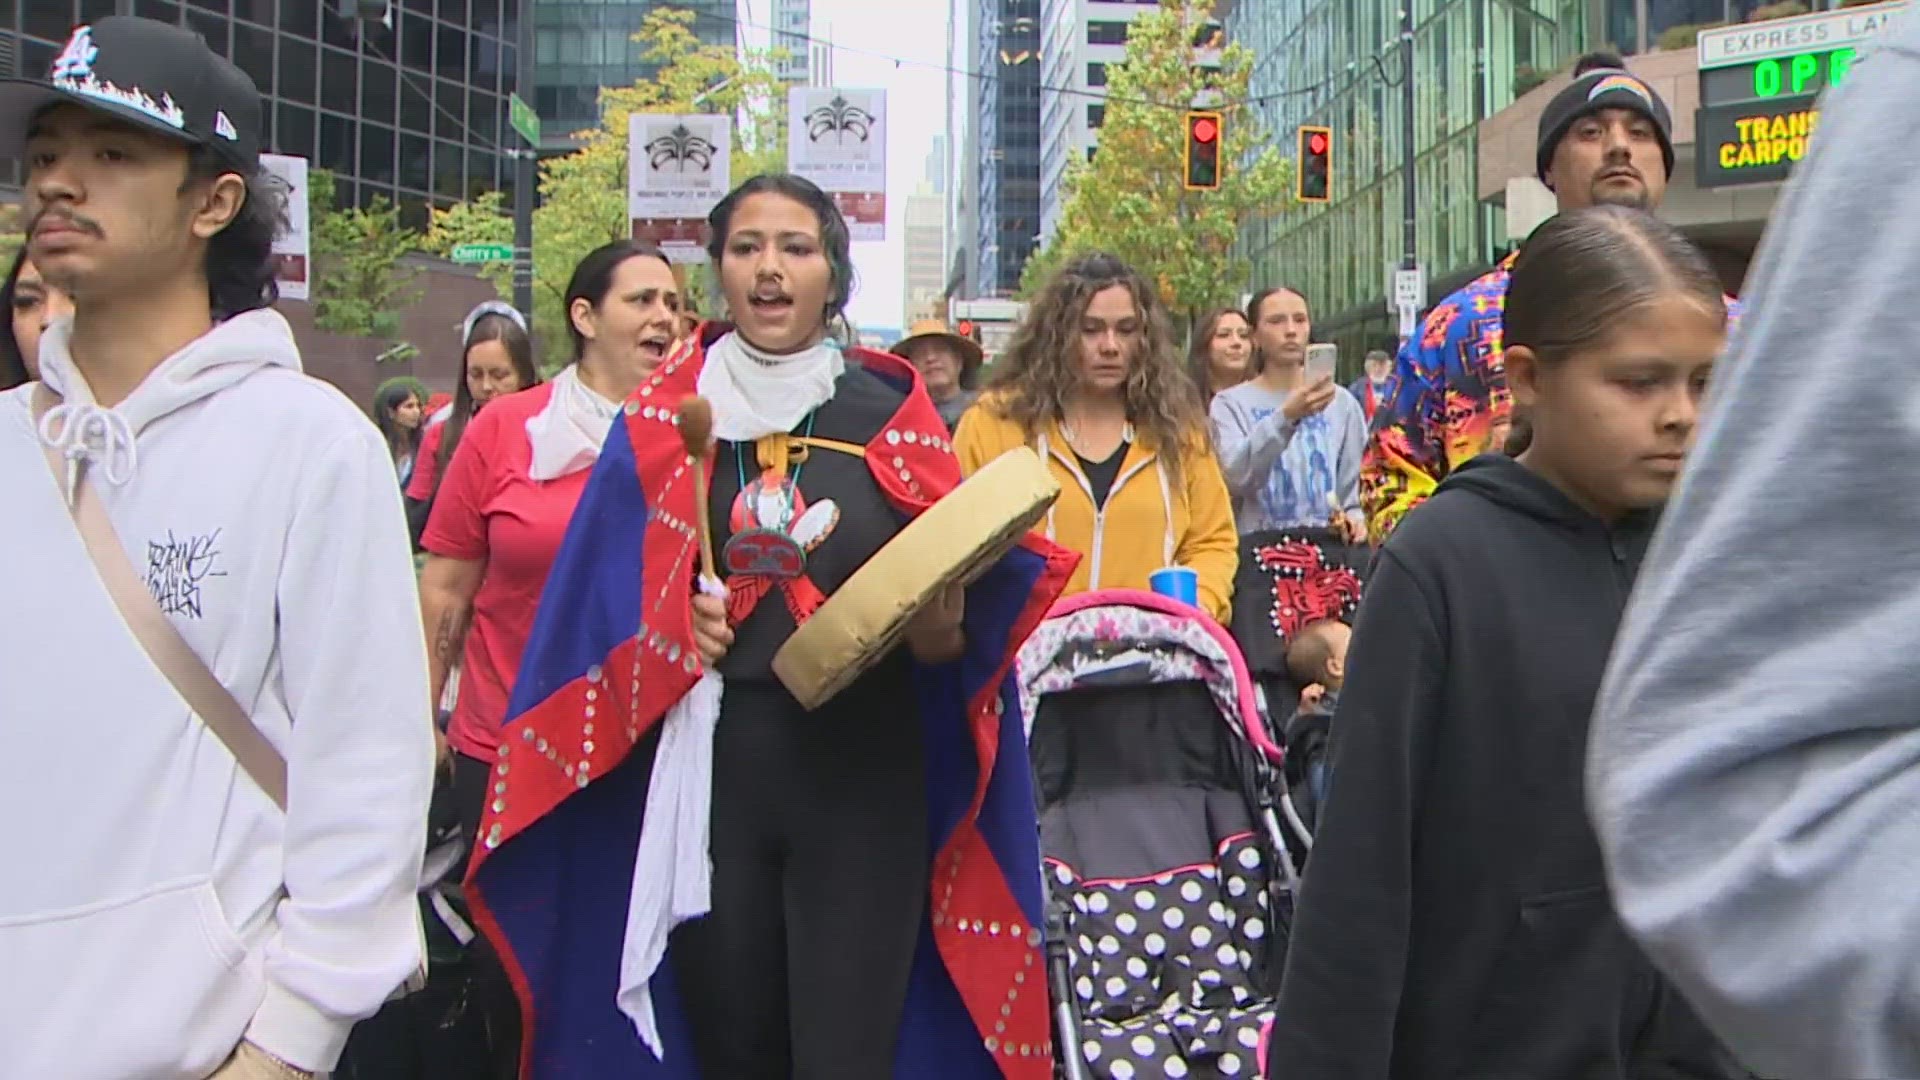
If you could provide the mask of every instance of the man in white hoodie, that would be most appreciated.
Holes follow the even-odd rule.
[[[97,1080],[307,1077],[332,1069],[354,1021],[374,1012],[420,963],[416,895],[433,767],[425,659],[402,509],[381,438],[347,398],[302,373],[290,329],[275,311],[269,249],[280,209],[259,178],[260,96],[248,78],[189,31],[140,18],[108,18],[76,30],[45,80],[0,82],[0,146],[24,158],[29,254],[46,279],[75,298],[76,317],[51,326],[40,350],[45,385],[0,394],[0,561],[14,570],[0,632],[0,923],[0,1076]],[[142,643],[175,632],[235,702],[269,764],[217,728],[179,663]],[[94,514],[108,541],[91,553],[78,524]],[[143,610],[169,631],[135,636]]]

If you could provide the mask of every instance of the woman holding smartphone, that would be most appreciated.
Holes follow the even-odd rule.
[[[1251,380],[1221,392],[1212,401],[1210,412],[1220,464],[1230,490],[1239,534],[1327,526],[1349,543],[1365,536],[1365,520],[1359,501],[1359,466],[1366,439],[1365,411],[1351,393],[1334,383],[1332,346],[1310,346],[1311,314],[1306,298],[1297,290],[1279,286],[1254,294],[1246,315],[1253,326],[1257,373]]]

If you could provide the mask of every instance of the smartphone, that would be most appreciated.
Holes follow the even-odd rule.
[[[1338,347],[1335,343],[1309,344],[1306,349],[1304,372],[1306,381],[1311,384],[1325,378],[1334,376],[1337,367]]]

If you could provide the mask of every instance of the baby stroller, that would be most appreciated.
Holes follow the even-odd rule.
[[[1195,608],[1151,593],[1104,590],[1064,600],[1021,649],[1018,668],[1034,772],[1048,900],[1048,959],[1061,1071],[1066,1080],[1160,1080],[1164,1078],[1265,1076],[1264,1046],[1273,1015],[1300,864],[1311,839],[1292,808],[1281,767],[1283,755],[1265,723],[1247,667],[1227,631]]]

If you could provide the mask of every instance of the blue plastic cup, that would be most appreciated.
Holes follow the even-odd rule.
[[[1149,576],[1149,583],[1153,592],[1192,606],[1198,606],[1198,575],[1194,569],[1182,566],[1168,566],[1155,571]]]

